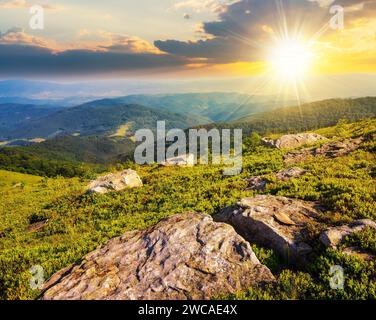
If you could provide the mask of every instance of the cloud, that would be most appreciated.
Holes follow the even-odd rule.
[[[18,27],[14,27],[4,32],[6,33],[0,33],[0,44],[18,44],[34,46],[56,48],[56,45],[54,41],[47,40],[43,38],[30,35],[25,32],[24,29]]]
[[[350,21],[361,16],[368,15],[375,9],[376,0],[337,0],[333,1],[323,0],[240,0],[225,6],[224,10],[219,13],[216,21],[203,23],[201,30],[208,38],[195,41],[181,41],[172,39],[155,41],[155,46],[166,53],[196,58],[206,58],[209,63],[255,62],[265,56],[265,50],[273,39],[284,37],[285,30],[289,30],[289,36],[295,38],[311,38],[319,35],[319,31],[330,21],[331,16],[328,6],[336,4],[346,7],[346,18]],[[187,1],[180,4],[193,5],[197,1]],[[326,30],[327,34],[334,31]]]
[[[24,0],[0,0],[0,8],[5,9],[11,9],[26,8],[30,8],[37,3],[32,2]],[[64,8],[60,5],[50,4],[45,1],[44,2],[38,3],[38,5],[42,6],[44,9],[49,10],[54,10],[54,11],[58,10],[62,10]]]
[[[87,29],[80,29],[77,35],[79,42],[79,46],[88,49],[99,50],[103,50],[115,52],[132,53],[160,53],[162,52],[151,43],[145,40],[138,37],[118,33],[114,33],[106,31],[101,30],[91,31]]]
[[[358,27],[366,22],[358,18],[370,17],[374,20],[376,12],[376,0],[357,1],[353,0],[337,0],[331,3],[324,0],[250,0],[229,1],[229,5],[223,5],[224,1],[190,1],[179,1],[181,8],[189,5],[199,10],[204,4],[214,10],[221,4],[221,10],[217,11],[217,19],[200,24],[197,29],[201,37],[194,41],[182,41],[178,39],[158,40],[152,43],[135,36],[99,30],[82,29],[77,32],[75,41],[70,44],[58,44],[51,40],[31,35],[19,28],[12,28],[0,35],[0,77],[37,75],[72,76],[85,76],[99,74],[117,74],[121,75],[125,73],[150,70],[182,70],[195,67],[242,62],[254,62],[263,61],[273,39],[283,37],[284,25],[290,32],[290,36],[302,37],[306,34],[309,38],[328,23],[331,16],[328,9],[330,4],[339,4],[346,7],[346,22],[349,26],[343,33],[337,33],[329,30],[324,39],[320,39],[327,50],[338,55],[344,52],[350,57],[354,50],[360,52],[367,47],[367,60],[376,52],[374,39],[376,23],[367,31],[367,37],[361,34],[365,30]],[[283,8],[277,4],[283,3]]]
[[[189,62],[185,59],[165,54],[156,54],[144,53],[140,54],[109,51],[71,50],[56,53],[47,48],[35,46],[0,44],[0,76],[4,77],[17,76],[88,76],[98,74],[124,75],[130,72],[142,70],[150,70],[178,68],[184,66]]]
[[[124,75],[130,72],[136,72],[140,70],[163,70],[178,69],[190,64],[191,60],[185,58],[162,53],[150,43],[137,37],[101,31],[94,33],[84,29],[79,31],[78,36],[83,38],[94,35],[93,40],[72,48],[58,48],[54,42],[27,34],[23,29],[14,27],[3,33],[0,32],[0,77],[25,76],[88,76],[98,74]]]
[[[225,11],[226,6],[239,0],[181,0],[179,1],[173,5],[173,9],[176,10],[185,9],[183,10],[189,9],[195,12],[199,13],[207,11],[212,12],[218,13],[223,11],[224,9]]]

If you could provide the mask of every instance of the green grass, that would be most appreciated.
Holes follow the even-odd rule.
[[[200,211],[213,215],[222,208],[233,204],[243,197],[256,195],[253,191],[245,191],[247,184],[243,179],[255,175],[270,174],[283,168],[283,151],[259,147],[254,151],[246,152],[244,156],[244,169],[241,175],[232,177],[223,177],[221,166],[199,166],[192,168],[167,168],[156,166],[133,166],[144,180],[144,187],[105,195],[86,195],[85,190],[88,181],[75,178],[44,178],[0,170],[0,299],[35,299],[40,292],[29,289],[30,276],[29,267],[39,264],[44,267],[46,279],[55,272],[69,265],[108,240],[129,230],[144,229],[155,224],[164,217],[189,211]],[[270,184],[264,193],[288,196],[306,200],[320,200],[331,210],[327,212],[328,220],[334,223],[367,217],[376,220],[375,138],[370,143],[348,156],[331,160],[321,159],[301,164],[309,173],[303,177],[286,182],[275,182]],[[315,260],[310,268],[299,273],[291,270],[278,270],[278,259],[271,251],[254,246],[255,251],[262,262],[269,266],[279,279],[276,286],[264,289],[250,288],[249,292],[243,292],[229,298],[244,299],[329,299],[374,298],[376,273],[374,263],[359,261],[331,250],[318,249]],[[375,131],[376,119],[355,124],[341,124],[336,128],[322,129],[322,133],[332,137],[345,136],[372,135]],[[328,289],[328,272],[332,264],[342,264],[347,271],[346,289],[338,292]],[[31,222],[48,220],[46,226],[38,231],[27,231]],[[371,240],[358,240],[366,249],[372,245]]]

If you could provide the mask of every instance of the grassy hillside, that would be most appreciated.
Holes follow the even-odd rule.
[[[134,166],[143,180],[145,187],[104,195],[88,195],[84,193],[86,182],[75,179],[49,179],[0,171],[0,299],[31,299],[37,297],[40,292],[31,290],[28,284],[30,278],[29,267],[39,264],[44,268],[46,277],[78,260],[84,255],[113,237],[120,235],[127,230],[143,229],[157,223],[161,218],[187,211],[197,211],[214,214],[222,208],[235,203],[242,197],[255,195],[256,191],[246,191],[247,184],[244,179],[255,175],[268,174],[284,168],[283,159],[284,151],[257,146],[255,150],[245,150],[243,171],[241,175],[232,177],[223,177],[221,166],[199,166],[192,168],[167,168],[155,166]],[[376,185],[375,181],[376,163],[376,119],[352,124],[342,124],[341,126],[319,130],[330,138],[341,137],[373,136],[372,140],[350,155],[341,158],[308,160],[299,165],[310,173],[288,182],[277,181],[268,185],[265,194],[282,195],[307,200],[319,200],[328,208],[327,219],[334,224],[361,218],[376,219]],[[376,268],[374,262],[365,262],[329,249],[317,251],[314,263],[306,270],[299,272],[288,269],[277,270],[276,265],[278,260],[272,251],[253,246],[257,256],[276,273],[278,280],[277,286],[261,291],[251,289],[230,298],[245,299],[275,298],[280,299],[365,299],[376,298]],[[331,265],[342,265],[346,270],[346,283],[345,290],[334,291],[329,288],[328,273]],[[363,247],[375,247],[376,234],[370,233],[348,241],[357,241]],[[39,231],[33,228],[34,224],[49,219]]]
[[[376,117],[376,97],[366,97],[368,98],[350,99],[333,99],[310,103],[300,106],[277,109],[273,111],[250,116],[240,119],[234,122],[204,126],[208,128],[216,127],[221,128],[242,128],[246,136],[252,132],[257,132],[262,134],[284,132],[293,133],[336,125],[339,120],[357,121],[357,120]]]
[[[80,134],[81,136],[98,135],[110,135],[116,132],[120,126],[127,124],[129,122],[133,123],[133,130],[144,128],[156,129],[156,122],[160,120],[165,120],[168,128],[185,128],[204,123],[193,116],[177,114],[163,111],[153,110],[149,108],[138,105],[114,105],[103,102],[95,104],[89,103],[77,107],[69,108],[63,110],[49,115],[45,117],[22,124],[14,130],[7,133],[8,138],[33,138],[37,137],[46,138],[50,138],[60,135],[67,135]]]

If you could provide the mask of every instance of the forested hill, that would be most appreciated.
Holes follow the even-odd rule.
[[[372,118],[376,117],[376,97],[367,97],[355,99],[333,99],[310,103],[299,106],[283,108],[242,118],[237,121],[203,126],[209,128],[217,127],[218,128],[242,128],[246,136],[252,132],[258,132],[262,134],[269,133],[278,133],[280,132],[293,133],[327,127],[337,124],[339,120],[343,120],[356,121],[361,119]]]
[[[79,106],[65,109],[33,121],[28,122],[20,126],[16,129],[7,133],[6,137],[11,139],[24,138],[50,138],[61,135],[69,135],[74,134],[83,136],[98,135],[110,135],[115,133],[122,126],[128,125],[132,123],[132,130],[136,130],[142,128],[156,129],[156,125],[157,121],[164,120],[168,128],[180,128],[184,129],[192,126],[207,123],[195,116],[178,114],[164,111],[153,110],[149,108],[139,105],[111,105],[103,104],[97,105],[86,104]]]

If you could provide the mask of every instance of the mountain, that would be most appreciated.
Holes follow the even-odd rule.
[[[205,123],[203,119],[189,115],[184,115],[163,111],[155,110],[139,105],[134,105],[130,104],[126,105],[113,104],[111,100],[104,100],[64,109],[41,118],[24,123],[17,128],[17,130],[9,131],[6,136],[8,139],[27,138],[51,138],[61,135],[79,135],[83,136],[98,135],[111,135],[122,129],[126,131],[130,131],[129,136],[137,129],[144,128],[156,129],[156,122],[160,120],[165,120],[167,128],[186,128]]]
[[[236,128],[243,129],[243,133],[247,135],[254,131],[262,134],[267,133],[273,133],[286,132],[293,133],[303,131],[316,129],[331,126],[337,124],[339,120],[356,121],[362,119],[372,118],[376,117],[376,97],[367,97],[355,99],[332,99],[305,104],[300,106],[281,108],[271,111],[245,117],[235,121],[225,123],[204,125],[205,128]]]
[[[213,122],[232,121],[242,117],[274,109],[278,107],[293,105],[297,102],[290,100],[277,103],[274,96],[251,96],[246,94],[217,92],[211,93],[195,93],[156,95],[131,95],[111,100],[116,103],[137,103],[155,109],[184,114],[190,114],[203,117],[208,122]]]
[[[3,130],[7,130],[15,128],[22,123],[26,123],[40,118],[61,110],[63,108],[56,106],[48,106],[28,104],[17,104],[8,103],[4,104],[0,104],[0,136]]]

